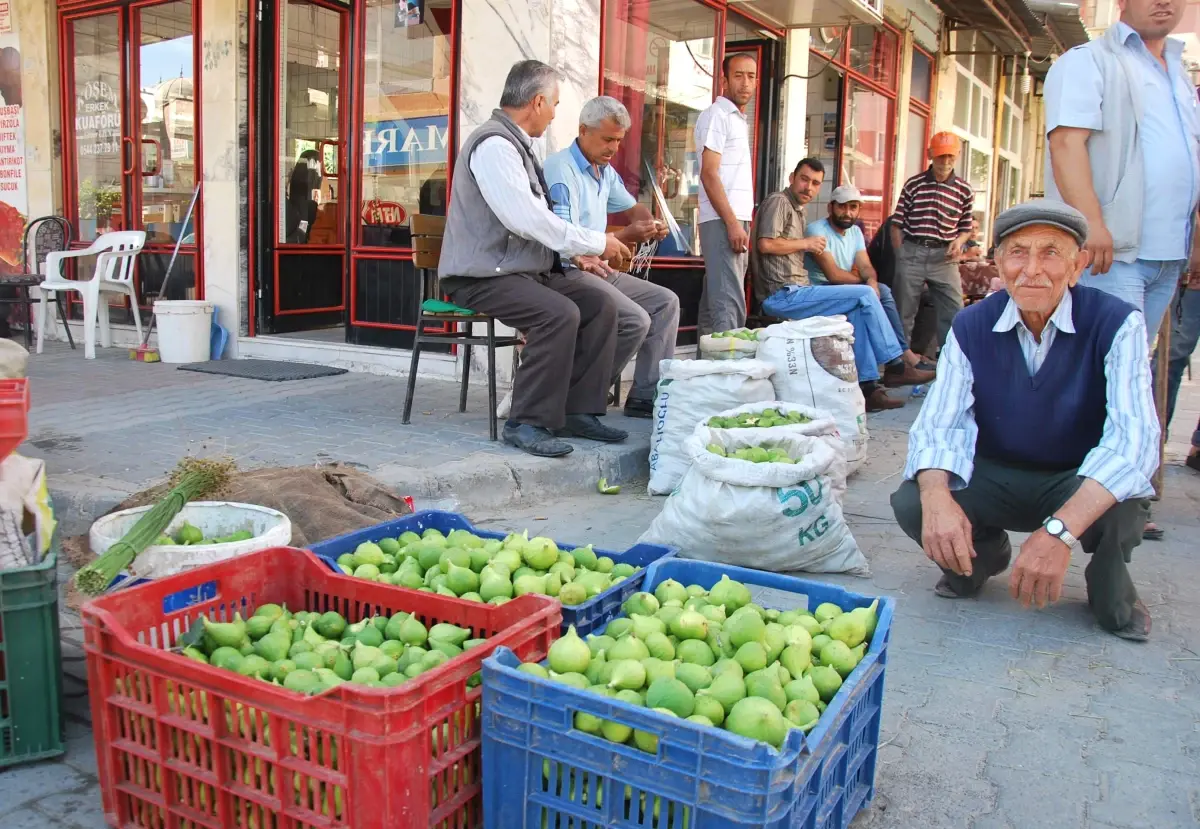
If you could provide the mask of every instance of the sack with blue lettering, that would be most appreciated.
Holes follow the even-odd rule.
[[[840,503],[835,494],[839,453],[824,436],[781,436],[768,442],[744,433],[758,430],[716,430],[701,425],[684,445],[691,464],[678,487],[666,500],[662,511],[638,541],[677,546],[679,556],[781,573],[791,572],[869,574],[869,565],[846,524]],[[783,450],[794,463],[752,462],[714,453],[709,447],[718,447],[729,455],[741,448],[755,446]]]
[[[666,495],[677,487],[687,469],[689,463],[682,446],[699,424],[719,412],[748,403],[776,400],[771,380],[772,367],[753,359],[716,361],[710,360],[662,360],[655,404],[649,460],[650,472],[648,491],[654,495]]]

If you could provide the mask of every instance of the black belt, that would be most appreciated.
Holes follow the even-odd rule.
[[[906,235],[905,240],[911,242],[916,245],[927,248],[942,248],[947,247],[951,243],[943,240],[926,237],[919,237]]]

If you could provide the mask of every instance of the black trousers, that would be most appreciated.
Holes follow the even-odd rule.
[[[1017,468],[977,458],[969,486],[952,494],[970,522],[976,556],[971,576],[961,576],[943,568],[955,590],[970,594],[990,577],[1003,572],[1010,564],[1012,549],[1007,531],[1034,532],[1077,491],[1082,481],[1076,470],[1045,472]],[[1085,574],[1089,603],[1101,627],[1116,631],[1128,625],[1137,594],[1127,568],[1133,549],[1141,543],[1146,512],[1141,499],[1119,502],[1102,515],[1079,539],[1084,552],[1091,555]],[[917,483],[906,480],[890,498],[898,525],[910,538],[920,544],[922,536],[922,507]]]

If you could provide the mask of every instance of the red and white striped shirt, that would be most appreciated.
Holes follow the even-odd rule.
[[[972,231],[972,216],[974,192],[968,183],[952,172],[945,182],[938,182],[930,168],[910,178],[902,189],[895,213],[896,222],[906,237],[949,243],[961,234]]]

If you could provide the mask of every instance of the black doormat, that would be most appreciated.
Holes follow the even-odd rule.
[[[312,364],[253,359],[233,359],[193,363],[180,365],[180,370],[210,374],[268,381],[288,381],[340,375],[348,372],[346,369]]]

